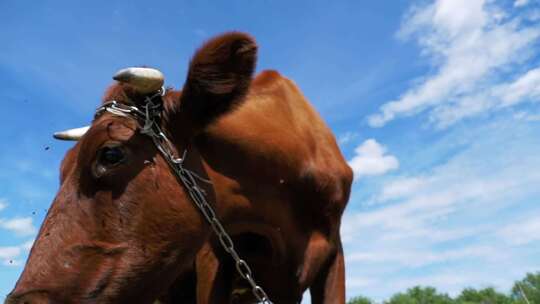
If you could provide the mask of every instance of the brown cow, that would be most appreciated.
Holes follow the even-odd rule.
[[[345,303],[343,259],[339,233],[340,219],[348,198],[352,174],[342,156],[330,131],[320,117],[304,98],[294,83],[272,71],[265,71],[254,79],[244,104],[237,110],[224,116],[208,128],[203,136],[197,138],[196,144],[205,162],[216,193],[218,214],[227,229],[231,233],[257,278],[275,303],[298,303],[304,290],[311,286],[312,303]],[[237,275],[232,261],[221,248],[219,243],[214,237],[200,252],[197,259],[197,275],[198,303],[249,303],[253,303],[249,285]]]
[[[340,219],[349,195],[352,173],[342,156],[330,131],[292,82],[272,71],[263,72],[251,81],[256,59],[256,46],[251,37],[241,33],[228,33],[210,40],[193,57],[183,91],[169,90],[163,98],[165,107],[161,124],[178,151],[189,150],[184,166],[211,180],[213,187],[203,183],[210,202],[234,239],[239,252],[249,261],[255,277],[274,303],[296,303],[305,289],[310,287],[313,303],[344,303],[344,264],[339,232]],[[164,293],[170,295],[164,300],[188,304],[190,294],[196,287],[198,303],[254,302],[246,292],[245,285],[232,270],[230,262],[210,232],[209,226],[200,215],[149,138],[138,131],[139,127],[132,119],[107,114],[96,117],[88,131],[66,155],[61,168],[61,187],[42,226],[23,273],[6,303],[150,303]],[[106,92],[104,101],[114,100],[127,104],[141,105],[151,91],[136,77],[121,78]]]

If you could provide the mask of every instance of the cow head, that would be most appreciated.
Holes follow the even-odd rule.
[[[198,250],[209,235],[209,228],[183,188],[179,183],[149,137],[139,132],[140,126],[131,118],[115,116],[107,113],[96,118],[88,129],[62,134],[73,139],[80,138],[76,144],[66,155],[61,166],[61,185],[41,228],[22,274],[5,303],[150,303],[191,265]],[[252,38],[242,33],[228,33],[210,40],[197,51],[191,62],[186,82],[181,92],[169,90],[163,98],[164,106],[162,124],[178,151],[189,150],[184,166],[204,177],[204,170],[196,148],[190,145],[191,139],[215,119],[232,108],[241,101],[249,86],[256,59],[256,45]],[[142,102],[160,86],[159,71],[147,70],[125,70],[116,75],[118,82],[107,90],[104,101],[115,100],[126,104]],[[208,184],[206,191],[210,202],[214,201],[212,189]]]

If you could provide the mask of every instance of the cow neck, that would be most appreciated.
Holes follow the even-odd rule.
[[[252,293],[259,302],[265,304],[273,304],[265,292],[256,282],[250,268],[245,260],[240,257],[235,249],[233,241],[219,220],[213,208],[208,202],[204,190],[199,186],[198,181],[212,183],[194,172],[184,167],[184,163],[187,153],[186,147],[181,156],[177,153],[174,145],[169,139],[160,126],[163,110],[163,97],[166,91],[162,88],[154,94],[146,97],[142,107],[120,103],[115,100],[107,101],[96,110],[95,118],[107,112],[113,115],[130,118],[135,120],[139,124],[141,133],[150,137],[156,147],[165,159],[175,176],[183,185],[193,202],[213,229],[225,251],[232,257],[235,262],[237,271],[250,285],[252,289]]]

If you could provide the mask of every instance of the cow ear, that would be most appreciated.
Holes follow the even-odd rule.
[[[256,64],[257,46],[253,38],[246,34],[237,32],[231,32],[216,37],[206,42],[195,54],[191,60],[186,82],[183,88],[180,103],[180,112],[184,118],[190,121],[195,130],[200,130],[221,115],[229,111],[242,101],[248,90]]]

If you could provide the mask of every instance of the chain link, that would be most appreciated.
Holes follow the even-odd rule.
[[[174,173],[186,188],[190,197],[211,227],[225,251],[231,256],[234,261],[238,274],[249,283],[253,294],[259,303],[268,304],[272,303],[265,291],[258,285],[253,277],[252,272],[247,262],[240,257],[235,249],[233,241],[217,217],[214,210],[206,199],[206,194],[203,189],[199,187],[197,180],[209,183],[211,182],[201,177],[192,171],[184,168],[183,163],[186,156],[187,150],[184,151],[182,157],[175,156],[175,147],[165,134],[161,129],[156,119],[160,117],[161,109],[161,98],[158,103],[154,103],[154,98],[163,96],[166,91],[162,88],[160,91],[151,97],[147,97],[143,112],[138,107],[125,105],[114,100],[104,104],[96,110],[96,117],[107,111],[114,115],[133,118],[142,125],[141,132],[151,137],[156,147],[164,157]]]

